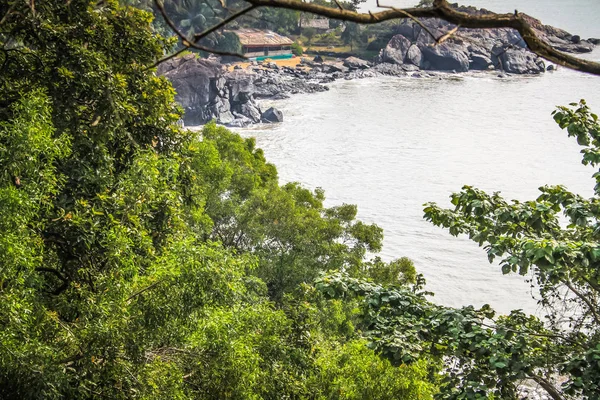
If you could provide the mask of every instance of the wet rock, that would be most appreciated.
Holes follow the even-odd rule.
[[[218,93],[215,89],[215,85],[214,80],[221,75],[221,67],[218,63],[204,59],[197,59],[194,54],[172,59],[160,65],[158,69],[159,74],[164,75],[172,84],[176,92],[175,100],[181,105],[184,110],[183,120],[186,125],[199,125],[204,123],[213,119],[218,119],[213,106],[223,107],[222,102],[217,101]],[[227,112],[228,108],[223,111]]]
[[[402,69],[402,70],[408,72],[419,71],[419,67],[416,66],[412,64],[404,64],[399,67]],[[428,66],[428,64],[424,62],[423,64],[424,66]]]
[[[234,106],[233,109],[236,113],[244,116],[251,120],[252,122],[256,123],[260,122],[261,118],[261,111],[255,101],[251,100],[253,101],[248,101]]]
[[[548,71],[552,71],[556,70],[556,69],[555,65],[554,65],[551,64],[547,66],[546,70]]]
[[[395,34],[376,59],[377,63],[408,64],[416,65],[421,69],[466,71],[470,69],[477,70],[492,69],[500,64],[494,62],[493,49],[499,45],[528,51],[526,43],[517,31],[509,28],[487,29],[469,29],[459,28],[458,33],[444,42],[441,46],[435,44],[435,39],[453,30],[456,26],[437,18],[427,18],[420,21],[427,29],[425,29],[408,18],[395,28]],[[584,40],[563,30],[547,25],[522,13],[521,15],[536,32],[541,39],[561,51],[572,53],[583,53],[592,51],[595,45],[600,43],[600,39],[592,39]],[[512,73],[539,73],[542,64],[536,60],[506,60],[514,62],[515,66]],[[450,6],[461,12],[478,15],[488,15],[493,13],[486,10],[454,4]],[[524,57],[520,52],[511,52],[507,58],[519,58]],[[422,58],[414,49],[419,48]]]
[[[520,74],[538,74],[545,71],[545,63],[541,58],[527,50],[521,48],[503,45],[496,45],[492,51],[492,61],[495,67],[507,73]]]
[[[313,60],[314,62],[319,63],[323,63],[324,60],[323,59],[320,55],[316,55]]]
[[[487,70],[491,68],[492,67],[493,69],[493,64],[491,58],[487,56],[479,54],[472,54],[469,61],[469,69],[472,70]]]
[[[343,61],[343,65],[351,70],[364,69],[368,69],[370,66],[368,62],[359,58],[351,56],[347,58]]]
[[[595,46],[591,43],[583,40],[576,44],[566,45],[562,45],[554,46],[561,51],[565,52],[574,53],[587,53],[592,52]]]
[[[227,112],[220,113],[218,114],[217,123],[224,125],[228,125],[229,124],[235,119],[233,115],[230,111],[225,111]]]
[[[262,122],[269,123],[276,123],[283,122],[283,113],[279,110],[273,107],[271,107],[262,114],[261,117]]]
[[[232,127],[245,127],[253,123],[254,121],[243,115],[234,112],[233,114],[235,118],[234,120],[227,124],[227,126]]]
[[[447,71],[454,70],[460,72],[466,72],[469,68],[469,60],[464,47],[446,42],[434,47],[426,46],[419,46],[422,52],[425,60],[429,63],[429,69]]]
[[[397,64],[386,63],[382,63],[374,66],[372,70],[382,75],[397,76],[405,76],[406,72],[403,67]]]
[[[382,62],[396,64],[400,65],[404,63],[405,58],[408,51],[411,46],[411,41],[401,34],[399,34],[392,37],[392,39],[388,43],[386,47],[382,51],[380,57]]]
[[[412,45],[408,50],[405,57],[405,63],[409,63],[416,66],[417,67],[422,68],[424,59],[421,51],[418,46],[414,45]]]

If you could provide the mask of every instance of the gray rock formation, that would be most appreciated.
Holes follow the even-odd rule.
[[[192,55],[172,59],[159,65],[158,72],[172,82],[176,92],[176,99],[185,111],[183,121],[187,125],[200,125],[212,120],[230,126],[241,127],[260,122],[281,122],[284,116],[277,109],[261,110],[259,101],[263,99],[282,99],[296,93],[310,93],[328,90],[323,84],[339,79],[358,79],[382,75],[418,78],[429,78],[437,76],[423,70],[467,71],[497,69],[501,78],[511,74],[539,74],[546,70],[544,62],[536,55],[527,50],[525,43],[517,31],[510,29],[459,29],[455,35],[441,44],[436,44],[432,36],[439,37],[453,29],[453,25],[439,19],[422,19],[427,30],[410,20],[406,20],[396,28],[396,33],[381,52],[375,65],[355,57],[349,57],[342,61],[325,61],[319,55],[313,59],[305,58],[294,68],[278,66],[274,63],[253,62],[245,69],[239,66],[221,65],[217,59],[199,59]],[[538,20],[526,17],[541,38],[557,48],[569,52],[589,52],[600,40],[596,39],[584,40],[565,31],[541,24]],[[484,14],[489,12],[469,7],[459,7],[459,11]]]
[[[502,70],[503,72],[515,74],[538,74],[543,72],[546,70],[544,61],[529,51],[525,49],[508,45],[497,45],[492,50],[492,61],[496,69]]]
[[[453,70],[459,72],[471,70],[485,70],[499,68],[508,73],[523,74],[537,74],[544,70],[542,60],[528,50],[525,42],[518,32],[510,28],[488,29],[468,29],[460,28],[456,34],[440,45],[436,45],[434,37],[438,38],[456,27],[440,19],[430,18],[421,20],[427,30],[408,18],[395,28],[396,33],[381,52],[378,58],[379,62],[400,65],[411,64],[421,69],[438,70]],[[572,53],[590,52],[600,40],[596,39],[584,40],[578,36],[548,25],[543,25],[540,21],[525,15],[528,22],[536,31],[540,38],[559,50]],[[452,6],[463,12],[480,15],[492,14],[487,10],[455,5]]]
[[[428,63],[427,69],[447,71],[465,72],[469,70],[469,64],[470,64],[466,49],[461,45],[454,43],[448,43],[446,42],[436,46],[421,45],[420,48],[426,63]]]
[[[171,81],[176,92],[176,100],[184,109],[183,122],[187,125],[199,125],[213,120],[221,124],[238,127],[260,122],[264,119],[257,100],[262,99],[276,99],[287,98],[290,94],[319,92],[329,89],[316,81],[335,79],[322,69],[327,68],[331,71],[341,71],[348,72],[348,68],[339,63],[328,66],[320,64],[309,72],[304,69],[281,68],[268,63],[261,66],[257,64],[245,69],[235,68],[231,71],[217,62],[205,59],[198,59],[192,55],[173,59],[160,65],[158,72],[166,77]],[[282,119],[281,114],[275,119]]]
[[[494,67],[493,63],[490,57],[480,54],[471,54],[469,62],[469,70],[487,70]]]
[[[272,107],[268,109],[263,113],[262,112],[261,118],[262,122],[269,123],[278,123],[283,122],[283,113],[279,110],[273,107]]]
[[[170,80],[176,91],[176,101],[184,108],[184,121],[186,125],[198,125],[210,120],[221,113],[225,114],[229,113],[229,101],[226,100],[227,92],[224,86],[225,81],[217,78],[222,76],[221,65],[207,60],[198,59],[193,55],[188,55],[184,57],[171,59],[159,65],[158,72]],[[218,95],[223,90],[223,97]]]
[[[393,36],[383,51],[380,57],[382,62],[387,63],[396,64],[400,65],[404,63],[407,53],[412,44],[410,40],[402,34],[398,34]]]
[[[421,50],[418,46],[414,45],[412,45],[408,50],[405,57],[405,63],[409,63],[417,67],[422,68],[424,67],[424,59],[423,54]]]
[[[351,70],[363,69],[367,69],[370,67],[369,62],[356,57],[348,57],[343,61],[343,65]]]

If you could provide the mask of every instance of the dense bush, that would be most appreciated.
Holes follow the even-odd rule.
[[[0,296],[0,399],[70,398],[225,399],[312,398],[331,391],[333,379],[345,371],[364,370],[362,357],[351,356],[341,367],[323,363],[333,355],[349,351],[344,344],[354,336],[352,304],[328,301],[305,285],[326,269],[345,268],[360,271],[365,253],[381,248],[381,229],[355,220],[355,206],[323,207],[323,191],[311,192],[295,184],[279,186],[275,169],[251,141],[209,123],[201,133],[182,130],[176,123],[180,116],[170,84],[151,68],[171,45],[150,29],[150,14],[109,1],[72,0],[35,3],[35,10],[26,3],[0,4],[5,41],[12,50],[0,52],[0,83],[4,89],[0,110]],[[412,385],[402,393],[429,398],[433,388],[427,379],[428,362],[400,370],[377,360],[383,375],[365,374],[369,387]],[[352,354],[363,352],[376,359],[361,341],[351,345]]]
[[[296,56],[302,56],[303,54],[303,48],[298,42],[294,42],[291,47],[292,51],[292,53]]]

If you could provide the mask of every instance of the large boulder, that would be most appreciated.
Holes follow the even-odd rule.
[[[380,57],[382,62],[387,63],[396,64],[400,65],[404,63],[407,53],[412,44],[411,45],[411,41],[401,34],[397,34],[388,42],[387,46],[383,49]]]
[[[353,56],[350,56],[343,61],[343,65],[351,70],[364,69],[366,69],[370,67],[369,62],[366,61]]]
[[[406,54],[405,61],[405,63],[409,63],[422,69],[424,60],[423,55],[421,51],[418,46],[414,45],[412,45],[408,50]]]
[[[496,45],[492,51],[492,61],[496,69],[499,69],[507,73],[520,74],[538,74],[545,71],[545,62],[539,57],[526,49],[505,45]]]
[[[271,107],[263,113],[262,112],[261,118],[262,122],[267,123],[276,123],[283,122],[283,113],[279,110],[273,107]]]
[[[469,62],[469,70],[487,70],[493,68],[493,63],[490,57],[480,54],[471,54]]]
[[[485,70],[498,67],[503,60],[509,67],[505,72],[518,73],[538,73],[541,69],[541,60],[534,58],[527,59],[529,53],[518,51],[527,49],[527,44],[517,30],[509,28],[485,29],[468,29],[460,28],[457,34],[438,46],[435,39],[440,37],[456,28],[452,23],[436,18],[421,19],[420,25],[408,19],[395,27],[394,35],[376,59],[378,63],[389,63],[406,66],[417,66],[422,69],[466,71],[470,69],[477,70]],[[596,39],[584,39],[557,28],[543,24],[539,21],[524,14],[520,14],[536,32],[541,39],[561,51],[572,53],[590,52],[600,41]],[[454,4],[450,6],[458,11],[473,15],[489,15],[494,14],[486,10]],[[513,48],[506,56],[493,55],[492,50],[498,45]]]
[[[236,113],[244,116],[251,120],[252,122],[257,123],[261,121],[261,113],[260,109],[254,100],[234,105],[233,109]]]
[[[244,71],[233,71],[226,76],[229,89],[231,101],[236,102],[245,102],[252,98],[255,91],[256,90],[254,84],[256,77],[255,73]]]
[[[434,46],[423,45],[419,46],[425,60],[428,64],[428,69],[462,72],[468,71],[469,67],[469,59],[465,47],[457,44],[445,42],[440,45]]]
[[[161,64],[158,69],[159,74],[164,75],[172,84],[176,92],[175,100],[181,105],[184,110],[183,120],[186,125],[199,125],[219,117],[214,113],[215,108],[210,105],[224,108],[223,103],[217,100],[220,89],[218,82],[223,73],[221,65],[215,62],[204,59],[197,59],[195,55],[190,55],[173,59]]]
[[[415,24],[411,21],[405,21],[393,29],[395,33],[401,35],[407,39],[412,42],[417,40],[421,29],[420,25]]]
[[[337,73],[335,72],[345,73],[349,71],[349,69],[340,62],[327,61],[322,64],[323,72],[328,73]]]

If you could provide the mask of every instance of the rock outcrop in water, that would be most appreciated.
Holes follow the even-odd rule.
[[[444,71],[463,72],[475,70],[496,70],[511,74],[539,74],[547,70],[543,60],[527,49],[523,40],[517,31],[508,28],[494,29],[459,29],[455,35],[441,44],[434,45],[435,41],[432,36],[439,37],[451,31],[454,26],[440,19],[422,19],[425,29],[411,20],[406,20],[397,26],[395,33],[374,64],[353,56],[342,60],[328,61],[319,56],[312,59],[302,58],[295,68],[281,67],[274,63],[253,63],[245,69],[237,65],[232,68],[210,59],[199,59],[192,55],[172,59],[159,65],[158,72],[171,81],[176,91],[176,99],[185,110],[184,121],[185,125],[199,125],[215,119],[220,124],[237,127],[260,122],[282,122],[283,114],[277,109],[262,110],[259,99],[281,99],[297,93],[310,93],[328,90],[326,84],[337,79],[350,79],[380,76],[408,76],[416,78],[432,76],[431,71]],[[560,29],[545,25],[531,17],[529,23],[538,33],[541,38],[560,50],[568,52],[590,52],[599,40],[595,39],[584,40]],[[456,6],[461,12],[484,14],[490,11]]]
[[[396,27],[396,33],[379,55],[379,62],[401,65],[410,65],[426,70],[465,72],[471,70],[481,70],[496,69],[506,73],[523,74],[538,74],[547,70],[544,61],[526,48],[525,42],[517,31],[509,28],[489,29],[460,29],[441,45],[435,45],[434,37],[438,38],[453,30],[455,26],[443,20],[432,18],[420,20],[427,30],[412,20],[406,20]],[[531,17],[525,16],[530,24],[537,32],[540,38],[561,51],[573,53],[592,52],[596,39],[584,40],[563,30],[546,25]],[[454,5],[459,11],[477,15],[491,14],[488,10]]]
[[[272,113],[266,119],[257,99],[279,99],[289,97],[289,94],[321,92],[329,89],[314,80],[326,80],[326,73],[309,75],[304,69],[280,68],[276,66],[259,67],[229,71],[226,67],[218,62],[207,59],[198,59],[193,54],[182,57],[171,59],[159,66],[158,72],[171,81],[176,92],[176,100],[184,109],[184,125],[201,125],[214,119],[221,124],[232,126],[242,126],[263,121],[267,119],[272,123],[282,119],[280,112],[274,113],[280,117],[271,117]]]

